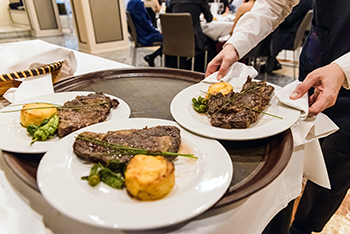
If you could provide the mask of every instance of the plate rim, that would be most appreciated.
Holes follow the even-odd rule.
[[[47,96],[63,96],[68,94],[71,95],[86,95],[90,93],[97,93],[94,91],[68,91],[66,92],[60,92],[32,97],[17,103],[13,103],[1,109],[1,111],[8,109],[11,105],[15,105],[19,104],[23,102],[23,106],[26,103],[31,102],[31,100],[35,100],[37,99],[44,98]],[[32,150],[23,150],[19,148],[14,149],[13,147],[8,147],[5,145],[1,146],[0,144],[0,150],[16,153],[33,154],[40,154],[45,153],[48,151],[46,150],[42,150],[33,148]],[[115,98],[122,104],[126,111],[125,115],[126,116],[122,118],[129,118],[131,114],[131,110],[129,105],[123,100],[120,98],[113,95],[108,94],[104,93],[107,97],[108,96],[112,98]],[[1,115],[5,115],[7,113],[0,113],[0,118],[2,116]],[[30,140],[27,141],[30,143]],[[52,142],[49,143],[52,144]]]
[[[173,99],[170,105],[170,111],[172,116],[177,123],[187,130],[205,137],[221,140],[234,140],[238,141],[255,140],[264,138],[272,136],[281,133],[289,128],[298,120],[300,115],[300,111],[288,107],[280,103],[276,100],[279,107],[285,110],[289,111],[296,114],[292,118],[288,117],[289,122],[282,128],[277,131],[269,131],[264,134],[247,136],[241,137],[243,136],[228,135],[230,131],[234,132],[235,131],[243,131],[246,129],[225,129],[207,125],[195,119],[188,110],[188,106],[192,98],[198,94],[200,89],[199,89],[190,96],[189,92],[197,87],[210,85],[209,83],[199,82],[188,87],[177,94]],[[180,105],[183,105],[183,110],[186,111],[186,115],[181,114],[177,109],[180,110]],[[184,102],[180,100],[183,96],[188,98],[188,104],[183,104]],[[277,89],[281,89],[281,87],[271,83],[267,83]],[[227,131],[227,134],[221,134]],[[209,129],[212,133],[208,132]],[[258,80],[252,80],[255,81],[260,81]],[[276,98],[273,96],[274,100]],[[235,87],[236,85],[232,85]]]
[[[152,126],[169,124],[180,128],[181,132],[185,133],[185,135],[198,140],[204,140],[205,142],[209,141],[216,145],[217,148],[221,148],[223,155],[222,157],[231,163],[225,163],[226,168],[224,174],[221,170],[214,173],[225,175],[225,183],[219,188],[220,194],[216,190],[217,196],[214,198],[210,196],[210,202],[206,200],[206,204],[197,205],[195,212],[188,212],[188,214],[184,216],[183,214],[175,220],[163,221],[161,224],[153,225],[135,226],[136,221],[132,226],[126,226],[122,227],[119,223],[117,228],[115,225],[108,225],[108,226],[95,223],[89,222],[81,218],[74,216],[72,212],[60,209],[52,197],[48,197],[48,191],[42,184],[45,173],[44,172],[44,164],[47,168],[47,162],[54,151],[59,145],[64,143],[72,138],[74,134],[67,136],[60,141],[61,142],[48,151],[41,160],[39,164],[37,176],[38,183],[40,191],[47,202],[49,202],[53,207],[71,218],[90,225],[107,228],[107,229],[138,230],[146,230],[158,228],[162,228],[168,226],[183,222],[196,216],[204,212],[216,204],[216,202],[220,200],[227,190],[230,185],[233,174],[233,167],[231,159],[225,148],[217,140],[206,138],[193,134],[180,126],[174,121],[152,118],[128,118],[130,119],[116,120],[101,123],[76,131],[75,135],[85,130],[96,129],[101,125],[109,125],[114,123],[112,122],[123,121],[134,122],[141,121],[154,121],[152,125],[148,123],[146,126],[150,125]],[[200,149],[200,145],[196,147]],[[210,159],[207,164],[212,161]],[[201,154],[205,155],[202,151]],[[194,187],[192,190],[196,190]],[[142,202],[141,204],[146,204]],[[46,174],[46,178],[48,178]],[[75,210],[73,209],[69,211]]]

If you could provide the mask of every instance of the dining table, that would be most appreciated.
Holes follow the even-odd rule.
[[[225,41],[229,38],[231,29],[232,29],[234,22],[235,14],[233,13],[227,13],[223,14],[219,14],[221,15],[216,14],[211,22],[206,22],[204,18],[201,21],[201,26],[203,33],[214,41],[218,41],[221,42]]]
[[[228,189],[216,203],[197,215],[187,220],[162,227],[158,227],[142,230],[126,230],[95,225],[88,225],[64,214],[58,209],[50,204],[41,193],[37,180],[37,170],[44,153],[18,153],[4,150],[0,151],[0,170],[4,173],[8,189],[15,191],[16,196],[25,203],[26,208],[40,216],[47,233],[60,233],[64,234],[83,233],[99,233],[103,234],[116,233],[161,233],[186,234],[221,233],[258,234],[262,232],[271,219],[291,201],[299,196],[302,190],[302,181],[304,172],[305,152],[305,145],[294,146],[292,131],[288,129],[272,136],[260,139],[246,140],[217,140],[227,151],[232,162],[233,174]],[[203,80],[205,74],[184,70],[158,67],[154,68],[146,68],[134,67],[121,63],[73,50],[77,63],[77,68],[73,76],[66,78],[52,85],[55,93],[78,91],[101,92],[115,96],[125,101],[129,106],[131,111],[130,118],[149,118],[175,121],[170,110],[170,106],[173,99],[182,90]],[[13,46],[19,45],[40,49],[43,45],[54,48],[65,48],[39,40],[10,43]],[[9,106],[10,102],[1,97],[0,102],[0,109]],[[165,219],[169,210],[165,208],[164,213]],[[320,174],[324,173],[320,168]],[[69,193],[68,190],[61,193]],[[186,204],[177,204],[181,206]]]

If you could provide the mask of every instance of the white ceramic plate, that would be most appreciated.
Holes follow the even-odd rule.
[[[17,112],[7,113],[0,113],[0,149],[7,151],[21,153],[44,153],[52,147],[60,139],[56,136],[46,141],[38,141],[31,145],[31,136],[27,132],[25,128],[20,125],[20,113],[18,110]],[[74,99],[78,95],[86,95],[93,92],[64,92],[60,93],[56,93],[48,95],[40,96],[28,99],[23,104],[35,102],[47,102],[61,105],[65,102]],[[120,103],[116,109],[112,109],[107,119],[108,120],[129,118],[130,114],[130,109],[127,103],[119,98],[110,95],[106,95],[112,98],[116,98]],[[22,109],[22,105],[10,105],[0,110],[2,111],[15,110]]]
[[[264,111],[265,112],[282,117],[284,119],[280,119],[263,114],[260,114],[259,119],[253,124],[246,129],[225,129],[212,126],[208,117],[204,114],[200,114],[193,110],[192,103],[192,97],[205,96],[205,95],[202,91],[206,92],[211,84],[205,83],[198,83],[183,90],[176,95],[172,101],[171,106],[171,113],[174,119],[182,126],[188,130],[206,137],[225,140],[250,140],[268,137],[284,131],[291,127],[298,119],[300,115],[300,111],[289,107],[279,103],[273,93],[270,103]],[[243,84],[241,83],[234,83],[236,79],[232,79],[230,82],[233,86],[235,91],[240,91]],[[280,87],[274,85],[276,91],[281,88]]]
[[[40,191],[46,200],[59,211],[72,218],[87,224],[100,227],[130,230],[137,230],[163,227],[184,221],[202,213],[216,203],[223,195],[227,189],[232,178],[233,169],[231,159],[224,147],[215,140],[201,137],[191,134],[172,121],[158,119],[138,118],[131,118],[122,120],[100,123],[77,131],[65,137],[44,155],[38,167],[37,179]],[[79,160],[73,152],[72,146],[76,136],[83,131],[103,132],[114,130],[150,127],[159,125],[171,125],[178,126],[181,131],[182,142],[198,159],[179,157],[174,160],[175,170],[175,185],[172,191],[165,197],[159,200],[143,202],[132,198],[128,195],[125,189],[121,190],[114,189],[102,183],[94,187],[89,186],[87,182],[79,179],[83,176],[88,175],[92,165]]]

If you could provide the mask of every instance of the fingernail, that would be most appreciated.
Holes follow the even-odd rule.
[[[223,77],[221,74],[217,76],[217,80],[221,80]]]
[[[290,97],[292,99],[296,99],[298,97],[298,93],[297,92],[293,92]]]

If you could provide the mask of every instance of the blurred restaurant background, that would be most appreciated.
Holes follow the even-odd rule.
[[[21,41],[39,39],[71,49],[92,54],[127,64],[132,65],[134,41],[131,35],[128,31],[128,25],[127,18],[125,14],[128,0],[34,0],[0,0],[0,43],[7,43]],[[294,80],[293,75],[293,51],[281,51],[279,56],[281,63],[285,65],[282,69],[264,74],[264,57],[258,58],[262,78],[266,78],[269,81],[283,86]],[[149,67],[148,63],[144,59],[145,56],[153,51],[157,50],[160,46],[137,48],[135,67]],[[213,22],[224,25],[227,35],[222,35],[222,38],[228,37],[229,30],[233,24],[234,10],[226,13],[222,13],[219,18],[214,16]],[[155,67],[164,66],[159,55],[155,60]],[[158,21],[158,26],[160,26],[159,11],[154,14]],[[242,0],[235,0],[238,7]],[[16,9],[11,9],[10,4],[14,4]]]

